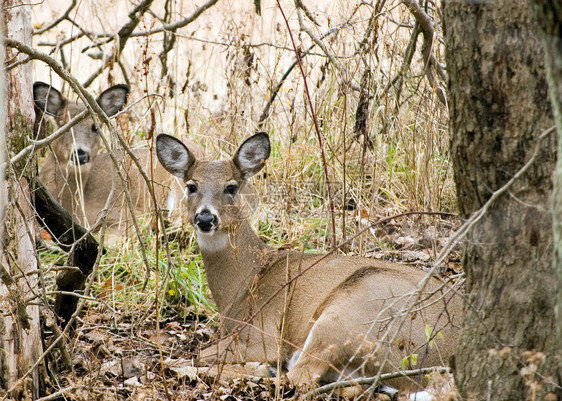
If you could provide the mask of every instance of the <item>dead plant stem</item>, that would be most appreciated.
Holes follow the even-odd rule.
[[[335,212],[333,199],[332,188],[329,177],[328,168],[323,141],[315,111],[308,86],[306,73],[304,71],[299,51],[297,48],[290,26],[279,0],[276,1],[279,9],[286,24],[296,57],[297,62],[303,78],[304,87],[312,118],[320,149],[324,174],[328,191],[329,205],[329,209],[331,218],[332,236],[332,248],[336,247],[337,242],[336,235],[336,231]]]

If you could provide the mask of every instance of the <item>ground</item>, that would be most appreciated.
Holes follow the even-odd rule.
[[[59,348],[47,357],[52,389],[48,393],[63,389],[66,399],[79,400],[150,400],[169,399],[232,400],[257,400],[273,398],[296,399],[302,395],[281,380],[250,376],[243,368],[222,370],[217,367],[206,373],[192,367],[198,351],[218,337],[218,319],[212,310],[191,304],[185,299],[176,299],[175,303],[168,297],[158,322],[154,316],[154,301],[130,305],[126,311],[113,309],[114,301],[127,291],[127,285],[114,284],[116,280],[100,284],[97,296],[100,302],[88,304],[67,345],[72,368],[65,367]],[[410,217],[392,220],[369,231],[374,245],[366,254],[376,258],[383,258],[413,265],[421,269],[428,269],[437,253],[452,234],[459,221],[453,217],[432,218]],[[440,270],[441,274],[449,276],[460,272],[458,251],[452,251]],[[46,329],[43,336],[46,345],[55,338],[52,330]],[[325,394],[325,398],[338,398],[333,394]],[[353,253],[353,244],[348,252]]]

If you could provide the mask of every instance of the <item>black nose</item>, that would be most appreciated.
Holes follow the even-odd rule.
[[[89,153],[81,149],[77,149],[76,153],[71,154],[74,161],[81,165],[88,163],[90,159],[89,154]]]
[[[207,210],[203,210],[203,211],[195,215],[194,222],[195,226],[199,228],[201,231],[206,232],[210,231],[215,228],[216,228],[218,221],[217,217]]]

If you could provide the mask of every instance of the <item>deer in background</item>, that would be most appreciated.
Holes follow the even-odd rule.
[[[92,165],[91,161],[95,159],[100,147],[100,139],[98,130],[92,118],[88,117],[58,138],[51,145],[51,152],[39,174],[39,178],[45,187],[61,205],[75,217],[78,221],[83,222],[85,200],[83,190],[85,184],[89,176]],[[34,82],[33,91],[37,120],[42,121],[45,114],[54,118],[56,123],[61,126],[86,109],[82,102],[74,103],[68,102],[58,90],[43,82]],[[116,85],[107,89],[98,97],[97,102],[108,116],[112,116],[118,113],[126,103],[129,92],[128,85]]]
[[[426,273],[413,267],[368,258],[305,254],[298,251],[275,249],[262,242],[252,228],[246,217],[245,196],[249,191],[249,179],[263,168],[270,154],[270,142],[267,134],[259,133],[244,141],[231,160],[200,161],[189,148],[176,138],[164,134],[158,135],[156,144],[158,158],[166,170],[183,181],[187,190],[187,218],[195,227],[209,287],[221,316],[223,338],[217,344],[203,350],[198,361],[203,366],[219,361],[229,363],[260,362],[272,365],[278,363],[286,370],[289,381],[298,386],[314,385],[343,378],[368,376],[400,370],[405,362],[411,362],[414,355],[418,355],[416,368],[442,365],[453,353],[462,312],[462,300],[436,276],[431,279],[414,313],[406,318],[395,317],[407,305],[419,282],[426,277]],[[412,379],[392,379],[390,385],[401,387],[415,387]]]
[[[96,223],[111,196],[105,222],[111,232],[122,233],[130,223],[130,211],[125,199],[125,190],[129,192],[135,213],[142,216],[154,210],[154,202],[149,193],[146,182],[124,150],[114,150],[113,154],[126,178],[125,183],[117,177],[112,195],[112,177],[115,166],[109,153],[99,153],[101,138],[92,118],[88,117],[68,132],[55,140],[51,146],[52,150],[38,176],[45,187],[78,222],[90,226]],[[152,177],[156,199],[159,206],[170,214],[179,209],[179,204],[184,195],[182,188],[175,178],[171,179],[170,175],[157,163],[155,154],[146,147],[134,149],[134,153],[146,173],[154,166],[153,174],[147,173],[148,177]],[[34,87],[34,99],[39,118],[45,114],[54,117],[57,124],[61,126],[86,108],[81,102],[73,103],[68,102],[59,91],[42,82],[35,82]],[[115,85],[102,92],[96,101],[108,116],[114,116],[125,106],[130,89],[125,85]],[[102,225],[97,224],[96,229]]]

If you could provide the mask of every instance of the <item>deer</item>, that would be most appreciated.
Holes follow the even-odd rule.
[[[130,212],[125,196],[125,189],[129,192],[134,211],[138,215],[144,215],[154,210],[155,204],[148,191],[146,182],[129,156],[123,149],[114,150],[113,155],[126,179],[124,183],[119,177],[112,184],[112,176],[116,167],[109,152],[100,153],[101,135],[92,118],[88,117],[70,131],[55,140],[51,147],[52,151],[49,155],[39,174],[40,181],[61,205],[79,222],[88,226],[93,226],[94,231],[99,231],[101,224],[95,224],[108,205],[105,222],[110,233],[115,234],[123,233],[128,227]],[[153,187],[158,208],[165,212],[167,220],[173,219],[174,210],[179,210],[179,204],[185,195],[177,179],[172,179],[166,171],[157,163],[154,151],[146,147],[133,149],[133,155],[138,158],[143,171],[148,172],[154,166],[152,174],[147,173]],[[71,103],[56,89],[43,82],[36,82],[33,87],[36,112],[39,119],[46,115],[54,118],[56,123],[61,126],[87,108],[81,102]],[[108,117],[114,116],[124,108],[130,91],[128,85],[118,84],[103,91],[96,100]]]
[[[185,218],[194,226],[209,288],[218,309],[221,321],[221,338],[218,343],[201,350],[197,363],[202,367],[216,363],[235,364],[258,362],[271,366],[281,366],[288,382],[302,389],[343,378],[354,378],[392,372],[412,364],[416,354],[418,367],[442,365],[453,353],[462,314],[462,299],[450,286],[437,277],[430,277],[420,302],[414,308],[415,312],[400,321],[401,313],[427,274],[416,267],[358,256],[320,255],[270,247],[259,238],[249,222],[247,196],[252,193],[249,179],[263,169],[270,154],[269,134],[261,132],[250,137],[242,143],[230,160],[199,160],[181,140],[166,134],[160,134],[156,141],[157,156],[164,169],[184,182],[187,193]],[[403,388],[416,386],[410,379],[399,378],[389,381],[388,386]]]

